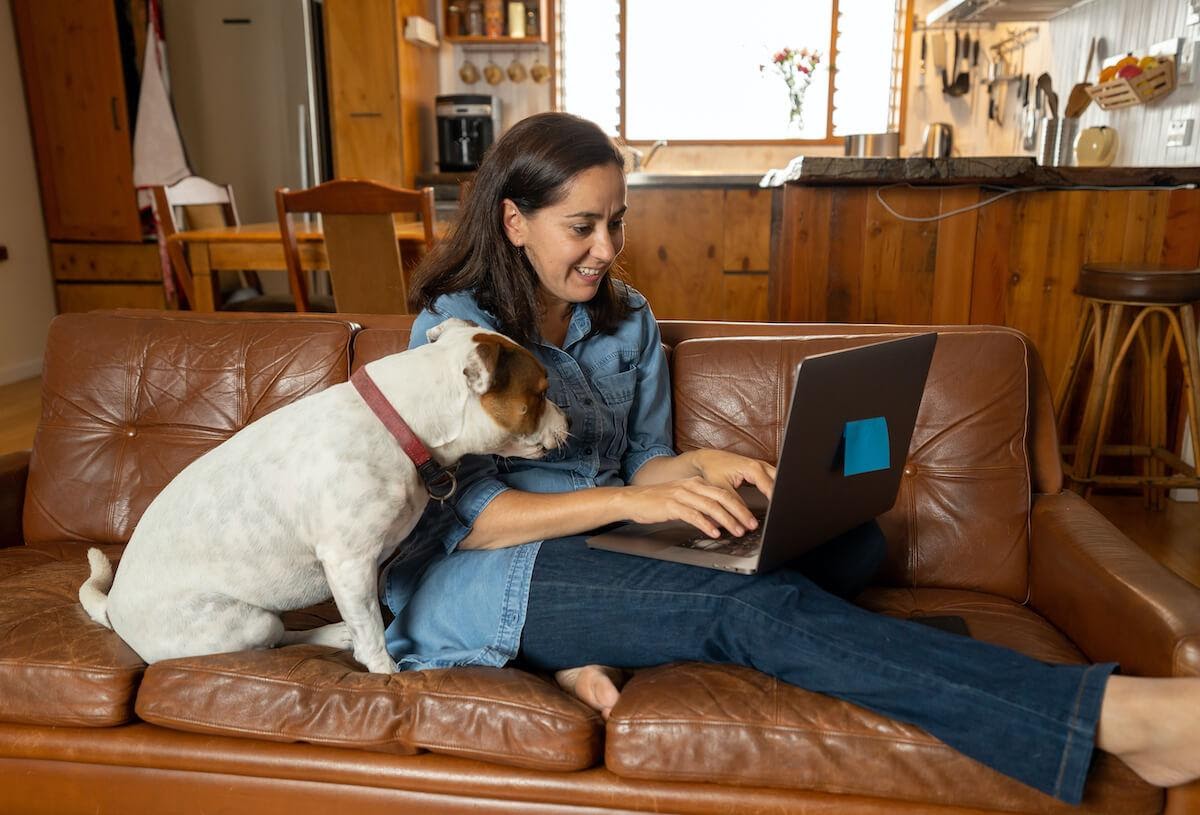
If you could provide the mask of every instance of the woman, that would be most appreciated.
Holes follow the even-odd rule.
[[[618,696],[612,673],[591,663],[627,668],[684,660],[738,663],[922,727],[969,756],[1067,802],[1079,802],[1094,746],[1116,753],[1147,780],[1165,786],[1200,776],[1200,679],[1144,679],[1112,676],[1115,664],[1051,666],[995,646],[867,612],[821,588],[800,568],[746,576],[586,549],[583,533],[617,521],[687,521],[714,538],[724,529],[737,536],[757,523],[733,490],[746,482],[770,495],[775,470],[764,462],[712,449],[676,455],[671,448],[670,388],[656,323],[643,297],[608,274],[622,247],[625,188],[621,154],[595,125],[565,113],[532,116],[513,127],[489,152],[461,209],[459,227],[429,255],[416,275],[415,292],[424,309],[414,323],[411,343],[422,344],[426,330],[449,316],[464,318],[506,333],[530,349],[548,368],[551,398],[571,416],[573,440],[541,461],[471,457],[459,468],[460,491],[454,508],[430,509],[412,540],[424,552],[390,569],[384,588],[395,619],[388,630],[389,650],[402,668],[505,663],[518,658],[534,668],[555,672],[563,685],[606,714]],[[849,534],[852,557],[840,559],[826,546],[812,576],[844,595],[852,594],[878,565],[881,537],[873,524]]]

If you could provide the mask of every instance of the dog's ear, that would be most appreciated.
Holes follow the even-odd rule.
[[[478,327],[476,323],[458,318],[448,318],[448,319],[428,329],[426,333],[426,340],[431,343],[435,342],[446,330],[454,328],[473,327]]]
[[[483,333],[474,336],[475,345],[469,353],[463,373],[471,390],[477,394],[482,394],[488,391],[492,386],[502,351],[501,343],[496,338]]]

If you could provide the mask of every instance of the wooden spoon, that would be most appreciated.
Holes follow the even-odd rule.
[[[1096,47],[1096,38],[1092,38],[1083,80],[1072,87],[1067,102],[1065,114],[1066,118],[1078,118],[1087,108],[1092,101],[1086,90],[1091,86],[1088,80]]]

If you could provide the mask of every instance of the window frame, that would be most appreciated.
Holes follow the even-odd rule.
[[[839,9],[839,0],[831,0],[832,10],[830,40],[825,50],[827,70],[825,70],[829,102],[826,113],[826,137],[822,139],[753,139],[731,140],[697,139],[672,139],[671,144],[696,146],[745,145],[782,146],[787,145],[812,146],[836,146],[844,143],[844,136],[833,135],[833,118],[835,106],[834,74],[836,69]],[[626,139],[626,0],[619,0],[619,97],[618,136],[622,143],[638,146],[653,144],[650,140],[630,141]],[[904,7],[903,44],[901,50],[903,57],[899,90],[900,99],[897,129],[901,134],[905,132],[907,93],[911,57],[914,0],[902,0]],[[561,101],[556,93],[553,97],[556,110],[561,108]]]

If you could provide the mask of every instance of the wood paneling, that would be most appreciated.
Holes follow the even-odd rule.
[[[394,186],[413,188],[415,173],[425,171],[431,163],[432,111],[436,80],[436,52],[411,44],[403,38],[404,17],[428,14],[423,0],[326,0],[324,5],[326,54],[335,173],[337,178],[361,178],[377,180]]]
[[[630,223],[626,230],[626,244],[620,263],[632,285],[646,296],[657,318],[723,319],[724,193],[723,189],[633,188],[628,191]]]
[[[52,243],[50,248],[54,278],[58,281],[127,281],[136,280],[162,283],[162,270],[158,245],[151,243]]]
[[[140,241],[141,232],[132,177],[132,146],[114,4],[101,2],[79,3],[72,0],[13,0],[12,7],[18,40],[48,237],[53,240]]]
[[[723,306],[721,319],[732,321],[743,321],[762,322],[768,320],[767,305],[768,276],[767,272],[735,272],[725,271],[722,276],[723,286]]]
[[[1070,354],[1070,341],[1082,310],[1082,299],[1073,292],[1084,262],[1142,262],[1200,266],[1200,190],[1029,191],[1006,197],[976,210],[925,223],[899,220],[880,206],[875,187],[814,187],[790,184],[781,193],[772,264],[772,320],[996,324],[1014,327],[1033,337],[1052,383],[1057,382]],[[905,216],[922,217],[956,210],[995,194],[978,188],[888,188],[882,193],[889,206]]]
[[[723,265],[724,271],[766,271],[769,267],[771,189],[728,189],[724,190]]]
[[[163,290],[161,284],[103,284],[61,283],[56,286],[59,313],[82,312],[100,309],[133,308],[164,309],[166,305]]]

